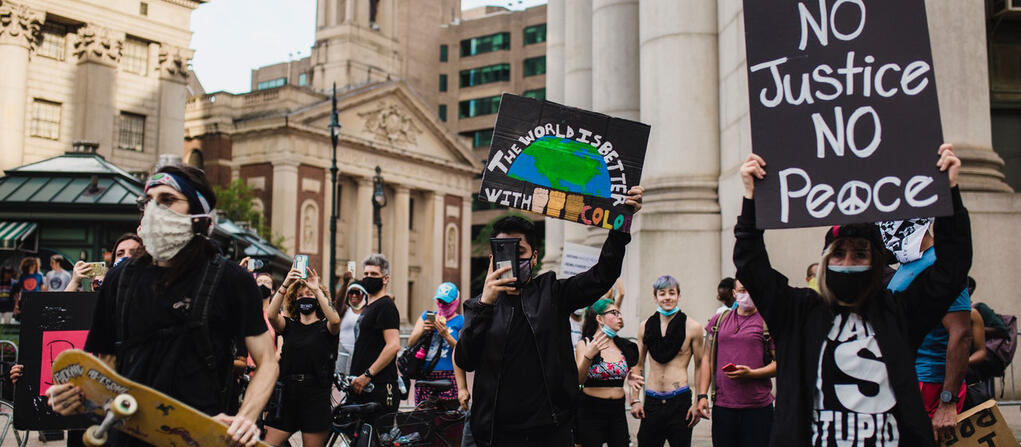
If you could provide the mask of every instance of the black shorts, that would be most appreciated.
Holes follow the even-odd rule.
[[[298,381],[284,379],[283,404],[279,418],[266,422],[266,426],[290,433],[300,432],[307,433],[316,433],[329,431],[331,427],[331,390],[329,385],[324,385],[314,380]]]

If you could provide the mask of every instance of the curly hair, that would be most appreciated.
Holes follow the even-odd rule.
[[[297,306],[297,294],[304,288],[309,288],[305,280],[301,280],[296,281],[287,288],[284,298],[283,307],[288,318],[297,318],[300,313]],[[327,301],[332,303],[328,289],[324,284],[320,283],[319,288],[327,298]],[[317,318],[324,318],[325,314],[321,308],[317,308],[316,312]]]

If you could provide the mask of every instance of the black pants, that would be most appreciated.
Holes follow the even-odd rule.
[[[738,447],[759,446],[767,444],[770,437],[774,411],[773,405],[765,406],[767,407],[736,409],[714,406],[712,410],[712,439],[714,447]]]
[[[564,425],[564,426],[542,430],[536,430],[529,432],[499,432],[494,435],[494,442],[491,447],[569,447],[573,446],[573,438],[570,425]]]
[[[625,411],[624,398],[614,399],[602,399],[583,394],[580,403],[578,411],[578,429],[576,433],[576,443],[584,447],[601,447],[605,442],[608,447],[627,447],[629,443],[629,434]]]
[[[645,417],[641,422],[637,436],[638,447],[663,447],[668,440],[671,447],[690,447],[692,432],[686,420],[687,413],[691,405],[691,393],[689,389],[682,393],[669,399],[657,399],[647,395],[644,404]]]

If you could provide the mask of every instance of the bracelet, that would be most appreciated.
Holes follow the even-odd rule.
[[[698,394],[696,399],[696,403],[697,402],[704,398],[707,399],[708,399],[708,394]]]
[[[630,402],[630,406],[632,406],[637,403],[641,403],[641,401],[639,398],[638,400],[634,400]]]
[[[375,377],[373,376],[375,375],[371,374],[370,369],[366,369],[366,371],[362,374],[371,380]]]
[[[590,357],[583,355],[583,357],[587,360],[591,362],[592,360],[593,362],[594,357]]]

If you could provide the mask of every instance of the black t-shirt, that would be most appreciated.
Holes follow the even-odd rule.
[[[285,327],[278,334],[284,339],[280,362],[280,378],[295,374],[304,374],[316,376],[328,386],[333,370],[333,357],[336,353],[339,337],[329,332],[326,318],[321,319],[311,324],[302,324],[299,319],[285,318]]]
[[[505,295],[500,298],[512,303],[513,315],[507,338],[513,342],[505,344],[503,365],[509,370],[513,370],[513,374],[505,374],[500,382],[496,400],[495,428],[497,432],[530,431],[553,425],[552,412],[549,395],[540,365],[538,349],[535,337],[522,310],[520,298],[516,296]],[[521,384],[528,384],[529,393],[521,393]]]
[[[153,387],[211,415],[223,411],[222,393],[232,369],[232,341],[261,334],[267,330],[261,307],[261,295],[250,273],[236,264],[225,259],[221,280],[211,297],[208,326],[213,349],[215,370],[211,372],[197,348],[198,330],[174,334],[168,329],[189,322],[189,310],[199,287],[199,280],[208,263],[198,264],[182,278],[166,288],[158,284],[168,269],[150,265],[135,267],[135,274],[139,276],[134,288],[127,293],[125,340],[137,340],[162,329],[168,332],[150,337],[136,347],[120,353],[116,350],[117,327],[122,320],[116,310],[116,296],[127,262],[110,270],[99,293],[92,324],[85,348],[89,352],[118,355],[117,370],[128,378]]]
[[[360,315],[356,328],[356,340],[350,370],[352,375],[359,375],[365,372],[377,359],[385,346],[384,330],[391,329],[399,329],[400,320],[399,312],[390,296],[383,296],[365,307]],[[376,371],[372,382],[378,384],[397,383],[397,370],[395,361],[390,361],[382,371]]]

